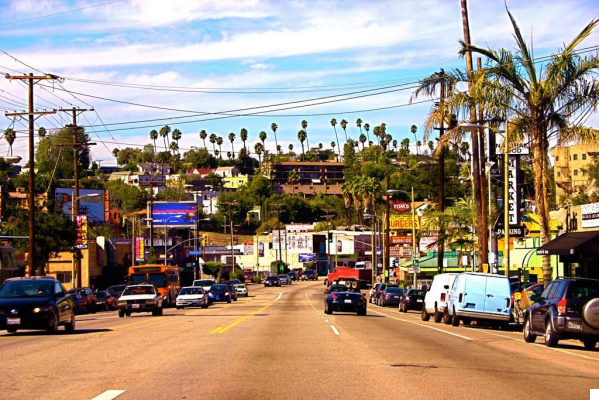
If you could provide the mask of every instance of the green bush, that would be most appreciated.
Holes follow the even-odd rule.
[[[252,282],[257,284],[261,283],[261,280],[259,276],[253,276],[252,278]]]

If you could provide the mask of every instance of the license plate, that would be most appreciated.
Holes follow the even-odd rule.
[[[351,304],[352,302],[352,300],[350,299],[346,299],[345,298],[344,303],[348,303]]]
[[[424,301],[420,299],[417,299],[418,304],[419,303],[422,303]]]
[[[19,325],[20,323],[20,318],[8,318],[7,321],[7,325]]]
[[[393,298],[399,298],[399,296],[393,296]]]
[[[581,322],[572,321],[568,321],[567,323],[567,327],[573,329],[581,329],[582,327],[582,326]]]
[[[132,304],[132,308],[140,308],[140,305],[138,304]]]

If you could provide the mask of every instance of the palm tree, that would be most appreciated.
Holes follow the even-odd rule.
[[[292,152],[294,147],[293,144],[289,144],[288,147],[290,153]]]
[[[202,139],[204,144],[204,148],[206,148],[206,143],[205,141],[208,135],[206,131],[207,130],[201,130],[199,134],[200,138]]]
[[[597,73],[599,68],[599,55],[595,54],[581,58],[577,49],[582,42],[591,35],[598,24],[599,20],[593,20],[568,44],[539,70],[512,14],[507,11],[513,27],[516,41],[516,51],[486,49],[461,42],[461,55],[471,52],[481,54],[491,62],[490,68],[482,70],[474,76],[470,96],[492,117],[506,119],[506,136],[512,141],[525,136],[529,136],[533,163],[536,210],[539,220],[541,235],[541,244],[548,243],[550,235],[549,196],[551,192],[551,166],[548,159],[549,139],[557,139],[557,144],[575,140],[592,142],[599,139],[599,131],[581,126],[581,121],[588,111],[596,109],[599,98]],[[543,256],[543,273],[545,285],[551,280],[551,269],[548,256]]]
[[[356,125],[359,129],[360,130],[360,134],[362,134],[362,124],[363,122],[359,117],[356,121]]]
[[[118,163],[118,158],[119,150],[118,148],[114,148],[112,151],[112,155],[117,159],[117,165]]]
[[[231,151],[228,151],[227,154],[227,158],[230,159],[231,159],[233,155],[232,155]]]
[[[254,147],[255,153],[258,155],[259,159],[259,163],[261,166],[261,154],[263,153],[264,149],[264,148],[263,144],[259,143],[256,143]]]
[[[181,139],[182,135],[181,131],[178,129],[174,129],[171,136],[172,136],[172,139],[176,141],[177,145],[177,149],[178,147],[178,141]]]
[[[214,134],[210,134],[209,140],[213,145],[213,152],[216,156],[215,142],[216,144],[217,139],[217,135],[213,133]]]
[[[169,135],[171,131],[171,128],[167,125],[164,126],[164,127],[160,129],[160,136],[163,138],[165,147],[165,151],[168,150],[167,142],[169,142]]]
[[[333,152],[336,156],[337,162],[339,162],[339,158],[337,154],[336,152],[335,154],[335,143],[333,140],[331,143],[331,146],[333,150]]]
[[[367,137],[369,144],[370,147],[371,143],[369,136],[370,125],[367,122],[365,125],[364,123],[364,128],[367,133]]]
[[[263,148],[263,151],[265,148],[265,141],[267,138],[267,133],[265,131],[261,131],[259,134],[259,139],[261,140]]]
[[[178,144],[174,141],[172,142],[171,142],[169,147],[172,152],[175,153],[177,152],[179,148]]]
[[[332,118],[330,122],[334,129],[337,143],[338,150],[340,153],[341,146],[340,148],[339,143],[338,136],[336,130],[336,126],[337,122],[335,118]],[[339,157],[340,155],[338,153],[337,158],[337,162],[339,162]],[[332,146],[333,148],[334,151],[334,146]]]
[[[414,135],[415,139],[415,143],[418,143],[416,135],[417,131],[417,127],[416,125],[412,125],[410,129],[412,134]],[[416,152],[418,156],[419,154],[419,149],[417,145]]]
[[[348,122],[344,119],[342,119],[340,123],[340,125],[344,131],[346,139],[346,143],[348,140],[347,134],[346,130]]]
[[[215,157],[217,157],[220,155],[220,151],[219,150],[215,150]],[[222,159],[222,156],[221,156],[218,158]]]
[[[272,123],[271,125],[271,129],[273,132],[275,139],[275,146],[276,144],[277,153],[281,154],[281,149],[278,144],[276,134],[277,128],[278,130],[278,126],[276,123]]]
[[[398,149],[397,148],[398,143],[397,140],[393,140],[392,143],[394,150]]]
[[[377,139],[376,141],[378,146],[379,144],[379,137],[381,133],[380,130],[380,126],[375,126],[373,130],[373,133]]]
[[[304,161],[305,159],[304,144],[304,140],[305,142],[307,136],[305,131],[304,130],[300,130],[297,135],[297,137],[301,144],[302,148],[302,157]]]
[[[244,147],[247,153],[246,145],[246,141],[248,138],[248,133],[247,129],[243,128],[240,131],[240,139],[243,141]]]
[[[11,157],[12,155],[12,146],[16,138],[16,134],[14,130],[11,128],[7,128],[5,131],[4,135],[5,139],[9,145],[9,150]]]
[[[292,186],[292,193],[294,196],[295,192],[295,185],[298,183],[299,179],[299,175],[296,169],[292,169],[289,173],[287,178],[288,184]]]
[[[276,144],[278,145],[276,145],[277,153],[277,154],[281,154],[282,153],[282,149],[281,145]]]
[[[235,158],[234,147],[233,143],[235,139],[236,136],[235,135],[232,131],[230,134],[229,132],[228,138],[231,143],[232,149],[232,158]]]
[[[221,153],[221,160],[222,158],[222,147],[221,147],[224,141],[222,137],[220,137],[220,136],[216,138],[216,143],[219,147],[219,153]]]
[[[47,132],[45,128],[44,127],[40,127],[38,130],[38,135],[40,138],[44,138],[46,136]]]
[[[302,130],[304,130],[306,134],[306,142],[308,150],[309,153],[310,149],[309,142],[308,138],[307,133],[308,122],[306,120],[302,120],[301,124],[302,128]]]
[[[319,150],[322,151],[323,147],[324,147],[322,143],[320,142],[318,145]]]
[[[365,135],[361,133],[359,137],[359,142],[362,143],[363,149],[364,151],[365,144],[367,140],[367,139],[366,135]]]
[[[156,141],[158,137],[158,132],[154,129],[153,131],[152,129],[149,135],[151,140],[153,140],[154,144],[154,153],[156,153]]]

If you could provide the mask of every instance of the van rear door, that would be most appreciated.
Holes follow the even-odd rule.
[[[455,293],[458,297],[457,302],[460,306],[461,310],[472,312],[481,312],[485,309],[486,293],[487,277],[483,275],[473,274],[466,274],[463,293]]]
[[[486,297],[484,311],[490,314],[499,314],[504,315],[509,312],[508,300],[510,300],[510,294],[509,283],[506,278],[498,276],[487,276]]]

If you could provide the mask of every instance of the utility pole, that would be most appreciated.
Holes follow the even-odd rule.
[[[226,201],[228,202],[223,201],[219,204],[223,204],[228,206],[228,212],[230,224],[231,246],[231,261],[232,265],[231,272],[232,274],[234,271],[235,264],[234,257],[234,251],[233,247],[234,237],[233,229],[232,212],[232,206],[238,204],[234,201]],[[219,271],[219,275],[221,274],[222,268]],[[220,280],[220,275],[219,278]]]
[[[330,219],[331,217],[330,212],[335,210],[326,208],[324,209],[320,209],[326,213],[325,217],[327,221],[327,273],[332,271],[331,269],[330,248],[329,234],[330,228]],[[318,268],[317,271],[318,273]]]
[[[277,275],[280,271],[279,270],[279,261],[282,261],[281,239],[280,220],[280,211],[281,207],[285,207],[283,203],[271,203],[271,206],[275,207],[277,212],[277,225],[279,248],[278,256],[276,261],[277,265]],[[286,237],[286,233],[285,231],[285,235]]]
[[[479,169],[478,178],[473,175],[474,178],[478,180],[479,184],[481,214],[480,223],[480,241],[479,272],[483,264],[489,265],[489,242],[490,236],[488,220],[488,208],[484,176],[482,175],[485,157],[485,149],[482,129],[478,129],[479,139],[479,163],[478,161]],[[482,107],[479,107],[477,117],[480,123],[483,119],[483,112]],[[479,56],[477,59],[477,70],[478,72],[482,71],[482,61]],[[489,156],[491,153],[490,143],[487,143],[489,150]]]
[[[34,227],[35,215],[34,211],[35,207],[34,184],[35,178],[35,163],[34,140],[34,127],[35,115],[41,115],[54,114],[56,110],[50,111],[34,112],[33,89],[33,85],[42,80],[59,79],[57,76],[49,74],[34,76],[31,72],[27,75],[17,76],[5,75],[5,78],[11,80],[20,80],[27,81],[29,89],[28,94],[28,112],[18,113],[6,113],[5,116],[28,116],[29,152],[29,184],[28,201],[29,213],[28,217],[29,239],[29,246],[28,267],[26,271],[26,277],[34,275],[35,261],[35,234]]]
[[[74,184],[74,188],[72,206],[72,213],[74,220],[76,219],[79,214],[79,187],[78,152],[79,148],[90,145],[94,145],[96,143],[78,143],[78,133],[82,128],[77,125],[77,117],[81,112],[88,111],[95,111],[92,109],[81,109],[74,107],[70,109],[60,109],[56,111],[65,112],[72,112],[72,124],[65,127],[72,129],[73,142],[65,144],[57,144],[57,146],[72,147],[73,149],[73,162]],[[76,266],[75,268],[76,274],[76,287],[82,287],[81,272],[81,258],[78,251],[74,254]]]
[[[389,183],[390,181],[388,173],[386,176],[386,183],[387,193],[385,201],[386,201],[385,226],[385,230],[383,246],[383,272],[384,282],[387,283],[389,282],[390,269],[389,267],[390,251],[389,247],[390,223],[390,202],[391,192],[389,189]]]
[[[440,101],[439,106],[442,113],[441,124],[439,130],[439,145],[441,148],[439,151],[438,162],[439,166],[438,175],[438,183],[439,187],[438,192],[438,212],[443,213],[445,208],[444,203],[444,182],[445,178],[444,169],[444,157],[445,159],[444,147],[442,143],[442,138],[444,134],[445,126],[445,115],[444,104],[446,92],[446,87],[444,77],[444,72],[442,69],[440,72],[441,79],[440,96]],[[444,241],[442,238],[438,238],[438,254],[437,265],[438,273],[442,273],[444,257]],[[439,235],[443,234],[439,230]]]

